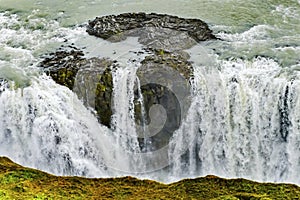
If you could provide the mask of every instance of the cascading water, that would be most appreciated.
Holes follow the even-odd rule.
[[[300,104],[298,96],[299,86],[298,73],[294,72],[293,79],[289,80],[289,75],[273,61],[263,58],[257,58],[253,62],[233,61],[221,62],[221,70],[208,70],[204,67],[197,70],[194,86],[194,97],[186,120],[172,139],[170,152],[172,163],[172,172],[174,176],[181,174],[186,177],[213,174],[228,177],[243,177],[263,181],[274,181],[278,182],[287,181],[299,183],[299,180],[295,173],[299,170],[299,151],[296,144],[299,144],[299,114]]]
[[[91,176],[95,174],[104,175],[102,159],[106,156],[101,153],[101,149],[96,146],[94,142],[97,132],[108,133],[110,132],[103,127],[99,126],[97,122],[72,92],[63,87],[60,87],[47,77],[41,77],[40,79],[32,81],[31,86],[27,88],[14,90],[7,90],[2,93],[0,97],[1,107],[0,111],[1,119],[0,125],[1,129],[1,154],[8,156],[21,163],[25,163],[30,166],[39,168],[57,174],[74,174]],[[101,146],[105,146],[105,135],[100,143],[104,142]],[[100,159],[99,155],[102,155]]]
[[[239,27],[235,18],[227,20],[226,25],[217,25],[213,27],[221,41],[200,44],[198,47],[212,52],[213,56],[208,56],[198,49],[191,50],[194,72],[191,81],[190,102],[178,129],[174,131],[163,146],[157,149],[152,141],[155,136],[147,137],[148,131],[158,132],[153,125],[149,127],[146,110],[154,124],[155,116],[165,124],[169,120],[162,118],[169,115],[167,111],[158,107],[147,110],[142,106],[140,119],[135,119],[135,94],[138,93],[138,103],[143,104],[142,87],[146,84],[138,79],[137,74],[140,67],[124,58],[118,60],[122,67],[112,70],[114,88],[112,102],[113,110],[111,129],[100,125],[91,111],[95,105],[89,104],[89,108],[70,90],[57,84],[35,67],[40,60],[40,55],[52,51],[64,41],[87,47],[87,56],[99,56],[97,50],[106,55],[98,49],[105,48],[109,51],[128,52],[115,44],[109,44],[105,41],[93,39],[87,35],[82,27],[61,27],[57,21],[41,18],[37,10],[21,19],[17,14],[1,13],[0,20],[0,155],[8,156],[20,164],[36,168],[60,175],[76,175],[92,177],[107,177],[129,175],[158,180],[165,182],[175,181],[187,177],[195,177],[213,174],[228,178],[241,177],[263,181],[300,183],[298,173],[300,169],[300,101],[299,94],[300,88],[299,65],[299,36],[290,30],[286,37],[282,31],[290,28],[289,22],[297,29],[298,11],[296,5],[290,8],[283,5],[272,7],[272,11],[264,12],[268,25],[260,24],[259,17],[252,24],[245,19],[239,19],[248,26]],[[285,21],[276,26],[276,19],[282,15]],[[159,110],[162,116],[158,117],[152,112]],[[133,44],[135,48],[141,44]]]
[[[139,170],[143,170],[143,164],[139,157],[140,150],[138,141],[138,137],[135,125],[134,110],[134,86],[136,78],[136,66],[127,66],[129,67],[120,68],[116,70],[113,74],[114,86],[113,99],[114,103],[113,107],[115,111],[112,117],[112,127],[117,138],[116,147],[121,149],[117,153],[115,158],[119,163],[114,167],[118,170],[129,173],[131,172],[134,173]]]

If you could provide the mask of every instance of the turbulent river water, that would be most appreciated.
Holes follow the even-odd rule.
[[[242,177],[260,181],[300,183],[300,0],[269,0],[265,1],[251,0],[199,0],[141,1],[125,0],[119,1],[97,0],[92,1],[22,0],[16,1],[0,0],[0,81],[4,79],[9,81],[0,87],[0,155],[6,156],[23,165],[36,168],[59,175],[75,175],[91,177],[111,177],[128,175],[168,182],[188,177],[196,177],[211,174],[232,178]],[[194,69],[194,78],[191,82],[191,101],[185,117],[166,145],[157,151],[144,153],[139,147],[132,106],[133,90],[137,67],[125,66],[114,73],[114,101],[113,129],[100,125],[92,113],[71,90],[57,84],[37,67],[42,55],[54,51],[64,43],[84,48],[87,56],[115,56],[125,63],[129,50],[141,48],[134,37],[118,45],[87,35],[84,26],[88,20],[99,16],[137,11],[163,13],[189,18],[199,18],[208,23],[213,32],[220,40],[201,43],[189,50]]]

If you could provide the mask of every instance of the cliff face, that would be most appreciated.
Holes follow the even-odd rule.
[[[76,177],[64,177],[54,176],[37,170],[24,167],[13,162],[9,159],[5,157],[0,157],[0,199],[93,199],[207,199],[242,199],[259,199],[263,200],[272,199],[296,199],[300,198],[300,189],[297,185],[286,184],[259,183],[243,179],[224,179],[214,176],[207,176],[202,178],[192,179],[188,179],[167,185],[148,180],[140,180],[130,177],[98,179],[91,179]]]

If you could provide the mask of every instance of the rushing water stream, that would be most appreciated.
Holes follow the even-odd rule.
[[[9,80],[0,86],[0,155],[8,156],[21,164],[61,175],[76,175],[92,177],[106,177],[130,175],[167,182],[175,181],[187,177],[195,177],[213,174],[225,177],[242,177],[262,181],[300,183],[300,8],[300,2],[296,0],[283,1],[229,0],[207,0],[137,1],[130,0],[116,1],[99,0],[91,1],[55,1],[21,0],[17,3],[10,0],[0,0],[0,82],[4,79]],[[134,88],[137,81],[136,72],[140,66],[127,62],[130,57],[130,50],[143,48],[134,38],[115,44],[87,35],[84,25],[88,20],[98,16],[134,11],[155,12],[202,19],[208,23],[214,34],[222,40],[203,42],[189,50],[194,69],[194,77],[191,81],[190,96],[190,105],[180,127],[174,133],[167,145],[156,151],[143,152],[139,145],[137,128],[134,117]],[[87,56],[114,57],[125,66],[113,72],[114,90],[114,112],[111,129],[99,124],[94,116],[71,90],[57,84],[37,67],[42,55],[53,51],[66,41],[79,47],[84,47]],[[164,116],[164,111],[158,107],[153,109]],[[145,139],[145,146],[151,144]]]

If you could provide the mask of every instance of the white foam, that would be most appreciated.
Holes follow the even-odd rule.
[[[224,40],[233,42],[253,42],[253,40],[256,41],[265,41],[268,36],[269,38],[269,36],[268,32],[274,30],[274,28],[269,25],[257,25],[253,27],[252,27],[248,30],[242,33],[229,34],[227,33],[221,32],[217,34],[217,36]]]

